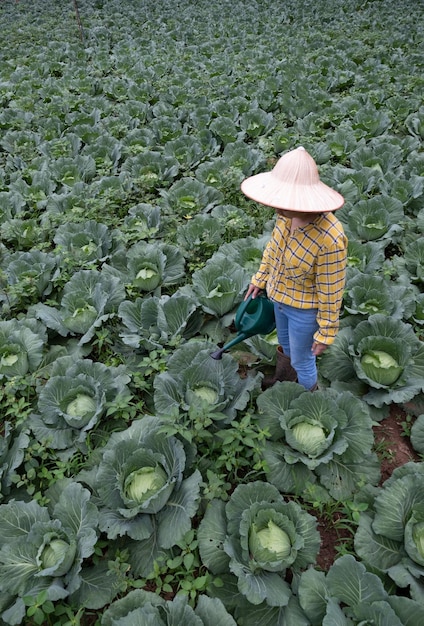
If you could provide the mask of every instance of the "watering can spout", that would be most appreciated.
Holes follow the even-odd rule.
[[[244,333],[239,333],[236,337],[225,345],[220,349],[216,351],[211,354],[211,357],[216,360],[220,360],[222,358],[222,354],[233,346],[242,341],[248,337],[249,336]]]
[[[236,312],[234,323],[238,333],[236,337],[220,349],[212,353],[211,357],[218,361],[222,358],[222,354],[236,344],[256,334],[268,334],[275,329],[275,325],[274,304],[265,296],[259,296],[255,298],[249,297],[240,304]]]

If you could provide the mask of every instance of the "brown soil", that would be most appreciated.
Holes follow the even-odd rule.
[[[407,420],[407,412],[393,404],[389,416],[380,422],[374,427],[375,441],[375,447],[381,463],[381,485],[388,479],[396,468],[410,461],[421,461],[420,457],[414,451],[407,436],[410,425]],[[321,548],[317,561],[318,565],[322,570],[327,571],[341,551],[351,549],[355,527],[347,528],[342,528],[344,520],[342,514],[338,512],[331,518],[319,516],[314,512],[319,522],[318,526],[321,536]]]

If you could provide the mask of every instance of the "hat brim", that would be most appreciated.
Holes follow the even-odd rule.
[[[255,201],[268,206],[287,210],[311,213],[331,212],[341,208],[345,202],[342,195],[321,181],[311,184],[294,184],[282,181],[271,172],[267,172],[254,175],[244,180],[241,185],[242,192],[248,197]]]

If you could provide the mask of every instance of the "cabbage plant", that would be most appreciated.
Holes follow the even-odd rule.
[[[17,624],[24,623],[26,608],[23,598],[30,596],[36,597],[42,591],[46,592],[46,599],[55,601],[70,597],[84,585],[84,572],[82,568],[94,551],[97,540],[98,511],[90,499],[90,492],[77,483],[69,480],[57,483],[47,491],[48,506],[41,506],[34,500],[28,502],[16,500],[0,505],[0,616],[5,624]],[[97,593],[101,593],[100,606],[111,600],[114,595],[110,589],[106,595],[97,588]],[[79,606],[91,606],[87,596],[81,593]],[[97,586],[93,577],[90,584]]]
[[[151,190],[171,184],[179,172],[179,164],[175,157],[167,155],[161,152],[151,151],[147,151],[140,154],[128,158],[122,166],[122,171],[130,173],[133,186],[139,190]]]
[[[47,235],[39,225],[37,219],[32,218],[22,219],[17,217],[4,220],[0,225],[0,236],[2,241],[6,243],[14,250],[28,250],[36,246],[40,242],[45,240]]]
[[[250,273],[254,273],[261,262],[263,251],[269,238],[268,234],[260,237],[250,237],[233,239],[231,242],[222,244],[218,250],[211,259],[211,263],[226,260],[238,265]]]
[[[118,277],[95,270],[80,270],[73,275],[64,287],[58,308],[39,303],[31,307],[31,312],[45,323],[47,327],[55,331],[62,336],[75,335],[81,335],[79,341],[81,345],[90,341],[97,329],[107,320],[115,315],[121,302],[125,299],[125,289]]]
[[[66,455],[70,455],[76,448],[87,452],[86,440],[89,432],[97,426],[102,417],[114,415],[110,404],[128,401],[131,397],[127,386],[131,379],[123,366],[112,367],[86,359],[77,359],[73,356],[65,356],[57,359],[52,366],[49,379],[39,392],[36,413],[31,414],[28,424],[37,440],[53,449],[66,451]]]
[[[227,503],[216,499],[211,501],[200,524],[198,533],[200,554],[203,564],[214,574],[224,579],[226,585],[236,586],[244,604],[246,600],[253,605],[265,604],[269,607],[287,606],[292,594],[291,588],[286,579],[288,571],[297,578],[300,572],[315,562],[319,550],[320,542],[316,519],[294,502],[285,500],[275,486],[263,481],[254,482],[237,486]]]
[[[259,149],[249,144],[242,141],[238,141],[227,144],[223,151],[223,158],[228,162],[230,167],[241,172],[244,177],[249,176],[264,166],[266,161],[264,153]]]
[[[383,239],[395,239],[398,234],[402,232],[405,219],[402,203],[397,199],[386,196],[375,196],[367,200],[361,200],[352,207],[347,214],[346,223],[347,235],[362,241],[373,241]]]
[[[410,280],[421,287],[424,285],[424,236],[421,236],[414,241],[409,243],[405,250],[401,261],[394,265],[397,269],[399,267],[404,267]]]
[[[202,163],[196,170],[196,178],[203,183],[214,187],[218,190],[223,189],[233,189],[239,185],[245,177],[264,164],[264,154],[259,150],[253,148],[240,140],[228,142],[221,155],[216,157],[210,161]],[[224,132],[232,132],[231,126],[227,126]]]
[[[242,140],[245,135],[245,131],[241,129],[239,124],[229,116],[221,115],[212,120],[209,126],[209,128],[220,141],[225,145],[240,140]]]
[[[367,274],[364,274],[358,271],[353,271],[347,281],[343,303],[344,310],[350,314],[356,316],[360,319],[379,313],[389,316],[395,319],[409,318],[414,310],[415,304],[416,294],[410,286],[405,286],[401,284],[386,280],[383,276]]]
[[[4,269],[7,285],[5,291],[5,295],[0,297],[0,301],[2,301],[9,306],[15,307],[33,303],[46,296],[52,292],[54,281],[58,276],[60,272],[58,265],[58,256],[37,250],[32,250],[28,252],[16,252],[11,254]]]
[[[250,279],[251,274],[235,262],[230,264],[226,258],[221,257],[215,260],[209,260],[203,268],[194,272],[192,276],[192,284],[184,287],[185,292],[197,299],[204,311],[217,317],[221,317],[227,313],[231,312],[234,308],[241,300],[241,296],[247,287]]]
[[[348,275],[353,270],[368,274],[373,274],[381,269],[385,259],[384,250],[387,242],[383,241],[373,241],[363,242],[356,239],[351,239],[348,241],[347,260],[347,267]]]
[[[189,458],[181,441],[175,437],[166,435],[163,429],[164,422],[155,416],[143,416],[125,430],[113,433],[100,452],[100,459],[93,469],[80,474],[79,479],[92,489],[92,499],[99,509],[99,528],[110,540],[122,536],[133,539],[132,543],[127,539],[125,545],[130,547],[130,562],[136,575],[148,576],[153,568],[153,563],[163,551],[177,544],[191,528],[191,520],[198,508],[201,477],[199,470],[191,472],[189,467],[192,457],[192,450]]]
[[[116,174],[121,157],[122,147],[119,141],[118,141],[111,135],[105,133],[103,134],[84,146],[81,152],[82,156],[91,156],[95,161],[97,174],[106,173],[111,173]]]
[[[4,378],[8,379],[25,376],[27,373],[36,371],[41,364],[46,346],[48,342],[46,327],[36,320],[27,318],[0,321],[0,380]]]
[[[119,307],[118,314],[122,318],[123,328],[121,335],[124,343],[134,348],[142,348],[149,351],[173,344],[183,339],[187,339],[195,335],[201,329],[203,318],[195,302],[190,298],[177,291],[171,296],[152,296],[144,298],[138,298],[133,301],[124,300]]]
[[[262,137],[270,133],[274,128],[276,123],[273,114],[265,111],[259,107],[257,107],[245,112],[240,116],[240,126],[249,138],[258,137]]]
[[[164,147],[163,150],[165,156],[172,157],[177,160],[181,168],[187,171],[198,166],[199,163],[210,154],[210,149],[213,148],[213,144],[210,139],[205,143],[198,138],[191,135],[185,135],[167,142]]]
[[[201,254],[217,248],[221,242],[224,231],[224,226],[220,221],[210,215],[199,214],[180,227],[177,234],[177,239],[180,249],[184,250],[186,256],[194,255],[196,248]]]
[[[255,219],[240,207],[226,204],[214,207],[211,212],[211,215],[219,221],[225,229],[225,232],[237,238],[248,235],[254,231],[255,225]]]
[[[158,626],[172,626],[176,624],[184,624],[184,626],[216,626],[217,622],[221,626],[236,626],[236,622],[226,609],[221,601],[216,598],[211,598],[205,595],[199,595],[195,608],[189,606],[187,596],[177,594],[173,600],[167,600],[152,592],[138,589],[129,592],[125,597],[115,600],[101,616],[101,626],[132,626],[136,624],[153,623]]]
[[[394,595],[392,590],[387,591],[380,577],[370,571],[352,555],[347,554],[338,558],[329,569],[327,573],[311,568],[301,574],[298,592],[299,601],[311,626],[329,626],[333,624],[347,625],[354,624],[378,624],[390,626],[403,626],[407,624],[420,624],[423,606],[417,602],[401,595]]]
[[[415,303],[415,307],[411,315],[411,318],[415,324],[417,324],[421,326],[424,325],[424,293],[420,293],[416,296]]]
[[[222,192],[209,185],[207,185],[195,179],[187,177],[176,182],[167,190],[161,189],[160,192],[163,199],[163,203],[167,210],[173,214],[181,216],[192,216],[200,212],[207,213],[215,206],[222,203],[223,197]]]
[[[84,263],[94,261],[104,261],[107,257],[112,247],[112,239],[107,226],[99,222],[92,220],[84,222],[68,223],[58,226],[55,234],[53,240],[57,247],[56,251],[60,252],[62,256],[70,256],[73,262]]]
[[[260,425],[270,433],[264,451],[267,479],[281,491],[324,501],[330,499],[343,500],[359,489],[363,481],[376,485],[380,476],[379,459],[372,450],[374,439],[372,428],[373,423],[367,405],[348,391],[337,392],[331,389],[309,393],[296,383],[282,382],[263,392],[257,399]]]
[[[126,252],[120,251],[111,258],[110,265],[103,268],[109,274],[120,278],[122,282],[141,292],[150,292],[163,286],[173,285],[179,282],[185,274],[185,258],[178,248],[174,245],[161,242],[151,243],[141,241],[131,246]]]
[[[226,354],[222,360],[212,359],[210,355],[215,346],[207,342],[201,341],[191,341],[179,346],[168,360],[166,371],[156,375],[154,382],[154,401],[156,412],[160,415],[174,418],[180,414],[188,413],[194,407],[211,415],[215,414],[215,419],[221,420],[225,423],[231,422],[236,416],[238,411],[243,410],[249,401],[251,394],[259,390],[261,375],[240,377],[238,373],[238,362]]]
[[[402,590],[408,590],[411,597],[423,606],[424,600],[424,496],[423,464],[410,462],[395,469],[390,478],[386,480],[381,489],[375,492],[375,497],[366,511],[360,514],[359,524],[355,536],[355,552],[366,565],[381,576],[386,575]]]
[[[422,139],[424,138],[424,106],[420,106],[419,108],[408,116],[405,121],[406,126],[411,134],[418,137]]]
[[[51,160],[49,168],[51,177],[57,183],[69,188],[77,182],[83,182],[87,183],[93,180],[96,174],[96,162],[92,156],[79,154],[72,157],[61,157]]]
[[[15,471],[21,464],[24,458],[25,450],[28,446],[30,441],[27,428],[13,428],[11,422],[7,421],[3,423],[3,433],[0,437],[0,503],[9,496],[15,477]]]
[[[380,408],[386,404],[407,402],[424,389],[424,343],[420,341],[409,324],[380,313],[370,316],[355,327],[342,329],[330,349],[324,353],[320,362],[320,374],[334,384],[341,382],[351,382],[359,379],[365,386],[363,398],[366,402]]]
[[[267,335],[260,335],[258,334],[246,339],[244,343],[249,347],[250,351],[262,361],[270,364],[275,363],[277,354],[277,347],[279,344],[276,328],[272,332]]]
[[[419,454],[424,458],[424,413],[420,413],[412,424],[410,434],[410,441],[413,448]]]
[[[163,228],[161,221],[161,212],[159,207],[146,203],[140,203],[130,208],[120,229],[127,241],[134,241],[147,240],[161,236]]]

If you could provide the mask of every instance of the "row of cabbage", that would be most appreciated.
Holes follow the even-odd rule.
[[[375,423],[386,416],[392,403],[421,403],[424,390],[423,294],[424,240],[423,112],[420,99],[419,44],[423,37],[418,21],[385,8],[394,46],[387,48],[374,6],[357,3],[287,3],[284,10],[262,2],[259,22],[256,3],[217,2],[179,2],[178,19],[166,2],[126,4],[98,0],[82,5],[80,28],[73,7],[47,1],[42,8],[6,2],[0,7],[20,55],[7,53],[1,72],[0,231],[0,372],[5,426],[0,442],[1,488],[0,609],[4,624],[24,622],[28,597],[74,608],[102,611],[101,624],[130,624],[142,618],[191,624],[255,624],[327,624],[389,619],[391,624],[418,624],[423,602],[423,575],[421,463],[406,464],[379,490],[380,462],[373,448]],[[232,337],[232,320],[272,229],[272,212],[252,205],[238,191],[242,178],[271,166],[277,153],[302,143],[315,156],[324,179],[342,192],[347,203],[339,213],[349,238],[348,276],[340,335],[319,363],[322,390],[312,395],[293,382],[261,392],[262,369],[274,360],[276,336],[250,338],[241,348],[253,366],[241,377],[237,359],[227,353],[220,362],[209,358],[215,347]],[[311,504],[355,499],[362,510],[355,538],[355,556],[340,557],[326,574],[315,567],[321,541]],[[174,566],[195,567],[195,582],[172,601],[135,587],[153,578],[159,563],[167,565],[156,577],[157,589]],[[417,453],[424,453],[424,417],[419,414],[410,432]],[[326,14],[337,28],[331,38],[315,19]],[[347,50],[344,36],[354,25],[358,37]],[[236,432],[241,432],[242,449],[230,448]],[[236,461],[220,456],[225,445]]]

